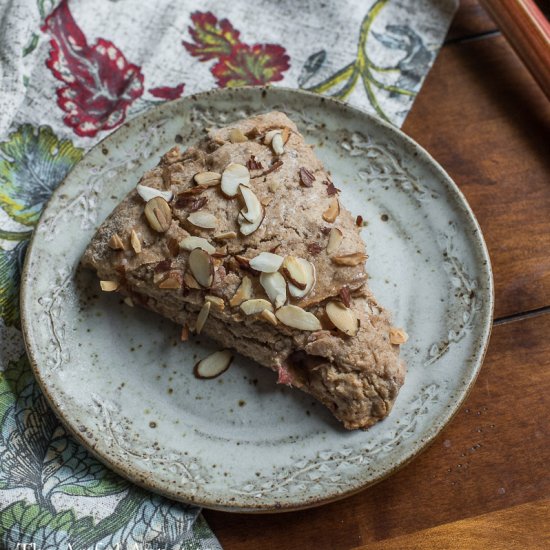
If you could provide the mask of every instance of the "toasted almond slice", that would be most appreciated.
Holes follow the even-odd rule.
[[[368,257],[367,255],[361,252],[357,252],[353,253],[339,256],[332,256],[331,261],[337,265],[344,266],[356,266],[361,264],[365,262]]]
[[[343,240],[343,234],[341,230],[337,228],[332,228],[330,231],[326,251],[329,255],[337,251],[341,244]]]
[[[182,328],[180,338],[181,341],[184,342],[188,340],[189,338],[189,326],[186,324],[182,326]]]
[[[138,235],[134,229],[132,229],[130,239],[131,245],[133,249],[136,254],[140,254],[142,251],[142,247],[140,239]]]
[[[219,184],[221,180],[221,174],[217,172],[208,171],[202,172],[195,174],[194,180],[197,185],[205,186],[209,187],[214,186]]]
[[[260,283],[264,289],[267,295],[276,308],[283,306],[286,301],[287,296],[286,281],[282,274],[278,272],[268,273],[263,272],[260,276]]]
[[[184,273],[183,280],[186,286],[191,289],[201,289],[201,287],[192,274],[188,271]]]
[[[180,248],[184,250],[191,251],[197,248],[199,248],[210,254],[216,253],[216,248],[205,239],[201,237],[192,236],[188,236],[183,238],[179,243]]]
[[[195,329],[196,334],[200,334],[208,317],[211,307],[211,302],[205,302],[202,307],[198,315],[196,324]]]
[[[165,199],[159,196],[157,196],[148,201],[145,206],[144,213],[149,224],[152,229],[160,233],[164,233],[169,229],[172,219],[172,212],[170,207]]]
[[[272,142],[273,137],[277,134],[281,134],[282,130],[280,129],[275,129],[269,131],[264,135],[263,142],[266,145],[270,145]]]
[[[398,345],[404,344],[408,341],[409,337],[407,333],[402,329],[394,327],[391,327],[389,333],[390,340],[391,344]]]
[[[119,284],[117,281],[107,280],[101,280],[100,282],[100,286],[103,292],[110,292],[118,290]]]
[[[261,313],[260,316],[265,320],[274,326],[276,326],[278,323],[277,319],[274,313],[268,309],[264,309]]]
[[[251,234],[257,230],[260,226],[264,219],[265,215],[265,210],[262,205],[262,215],[258,218],[256,222],[250,223],[243,219],[239,222],[239,227],[241,234],[246,236]],[[241,214],[238,215],[241,216]]]
[[[275,154],[280,155],[284,154],[284,145],[283,138],[281,133],[276,133],[273,137],[271,143],[272,148]]]
[[[322,216],[325,221],[331,223],[335,221],[338,216],[340,212],[340,207],[338,199],[336,196],[332,196],[329,207],[325,211]]]
[[[211,303],[213,308],[217,310],[218,311],[223,311],[225,307],[225,303],[223,299],[223,298],[211,295],[205,295],[205,301]]]
[[[284,259],[283,257],[273,253],[269,252],[262,252],[248,261],[251,268],[264,273],[273,273],[279,270],[279,269],[283,263]]]
[[[244,314],[248,315],[252,315],[260,313],[265,310],[274,311],[271,303],[266,300],[262,299],[251,299],[247,300],[240,304],[240,308]]]
[[[126,296],[124,300],[124,303],[130,307],[134,307],[134,303],[131,297],[130,296]]]
[[[282,272],[290,283],[302,290],[306,288],[308,280],[306,271],[297,257],[290,255],[285,257],[282,266]]]
[[[232,143],[240,143],[248,141],[248,139],[239,128],[234,128],[230,130],[229,137],[229,141]]]
[[[228,240],[233,239],[237,237],[237,233],[233,231],[230,231],[222,233],[213,236],[212,238],[215,240]]]
[[[201,286],[206,288],[210,288],[213,282],[214,276],[214,267],[210,255],[201,248],[196,248],[189,254],[189,267],[194,277]]]
[[[178,289],[182,288],[183,278],[181,272],[176,271],[172,271],[159,283],[158,288],[163,289]]]
[[[286,305],[277,310],[275,314],[278,320],[285,325],[300,330],[313,331],[323,329],[319,320],[315,315],[295,305]]]
[[[138,184],[136,188],[137,191],[140,196],[145,202],[149,202],[153,198],[159,197],[163,198],[167,202],[171,201],[173,197],[172,191],[164,191],[154,188],[150,187],[140,184]]]
[[[108,243],[109,247],[114,250],[125,250],[125,247],[123,242],[119,235],[115,232],[111,237]]]
[[[198,210],[200,211],[193,212],[187,217],[187,221],[196,226],[201,228],[208,229],[216,229],[218,220],[215,215],[209,212]]]
[[[250,175],[248,170],[244,165],[236,163],[230,163],[225,169],[221,178],[221,189],[224,194],[229,197],[233,197],[237,195],[240,185],[248,186],[250,182]]]
[[[239,190],[243,199],[245,203],[245,209],[242,209],[240,212],[247,222],[254,223],[261,217],[263,216],[263,209],[262,205],[253,191],[247,187],[240,185]]]
[[[233,359],[233,357],[230,350],[222,350],[213,353],[199,361],[194,368],[194,376],[200,379],[213,379],[220,375],[228,369]]]
[[[359,322],[355,314],[352,309],[348,308],[340,302],[328,302],[325,309],[328,317],[333,324],[341,331],[350,336],[355,336],[359,328]]]
[[[309,294],[313,288],[316,282],[316,272],[314,264],[302,258],[298,258],[298,262],[302,265],[303,268],[306,273],[306,287],[303,289],[301,289],[289,282],[288,286],[290,295],[295,298],[302,298]]]
[[[230,300],[229,303],[231,307],[235,307],[240,305],[244,301],[251,299],[252,295],[252,287],[251,280],[248,276],[244,276],[242,280],[240,285],[234,295]]]

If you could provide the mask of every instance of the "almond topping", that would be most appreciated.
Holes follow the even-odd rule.
[[[119,284],[117,281],[108,280],[101,280],[100,283],[101,290],[105,292],[110,292],[118,290]]]
[[[124,303],[130,307],[134,307],[134,303],[131,297],[129,296],[128,296],[124,298]]]
[[[336,327],[338,329],[349,336],[355,336],[359,328],[359,323],[354,311],[339,302],[329,302],[326,306],[326,312],[329,319]]]
[[[142,250],[141,242],[138,235],[134,229],[132,229],[131,232],[130,242],[133,249],[136,254],[141,254]]]
[[[357,252],[353,253],[339,256],[335,256],[331,258],[332,262],[337,265],[344,266],[356,266],[361,264],[365,262],[368,257],[369,256],[361,252]]]
[[[286,305],[277,310],[275,314],[278,320],[285,325],[300,330],[313,331],[323,329],[319,320],[315,315],[295,305]]]
[[[326,249],[327,254],[331,254],[337,251],[341,244],[343,240],[343,234],[341,230],[337,228],[333,228],[330,230],[328,242]]]
[[[198,315],[196,324],[195,329],[196,334],[200,334],[208,317],[212,303],[207,301],[203,305]]]
[[[176,271],[172,271],[159,283],[158,288],[163,289],[180,289],[182,286],[182,276],[181,272]]]
[[[314,180],[315,182],[315,177],[309,170],[304,167],[299,168],[299,174],[301,182],[304,186],[309,188],[312,187]]]
[[[306,274],[306,287],[303,289],[301,289],[289,282],[288,286],[290,295],[295,298],[302,298],[309,294],[314,286],[316,281],[316,273],[315,266],[310,262],[301,258],[297,258],[298,261]]]
[[[136,188],[137,191],[140,196],[145,202],[149,202],[152,198],[160,197],[169,202],[173,197],[173,193],[170,191],[162,191],[158,189],[138,184]]]
[[[210,254],[216,253],[216,248],[205,239],[201,237],[189,236],[182,239],[179,243],[180,248],[184,250],[191,251],[197,248],[199,248]]]
[[[207,288],[211,287],[214,277],[214,267],[210,255],[201,248],[196,248],[189,254],[189,267],[194,277],[201,286]]]
[[[265,310],[273,310],[271,303],[266,300],[262,299],[251,299],[245,301],[240,304],[240,310],[247,315],[252,315],[260,313]]]
[[[263,197],[260,201],[261,203],[264,207],[269,205],[272,202],[273,198],[272,196],[265,196],[267,197]]]
[[[389,332],[390,342],[395,345],[399,345],[403,344],[407,342],[409,337],[407,333],[402,329],[394,327],[391,327]]]
[[[296,257],[290,255],[285,257],[282,266],[282,272],[290,283],[302,290],[306,288],[308,280],[307,279],[307,275],[302,263],[300,263]]]
[[[230,163],[223,172],[221,179],[221,189],[224,194],[229,197],[233,197],[237,195],[240,185],[248,186],[250,182],[250,175],[248,169],[243,165],[236,163]]]
[[[277,319],[274,313],[268,309],[264,309],[261,313],[260,316],[265,320],[274,326],[276,326],[278,323]]]
[[[217,172],[207,171],[206,172],[202,172],[195,174],[194,178],[195,184],[208,187],[218,185],[221,180],[221,174]]]
[[[215,352],[199,361],[194,368],[194,376],[200,379],[210,379],[215,378],[220,375],[228,369],[233,359],[233,357],[229,349]]]
[[[279,269],[283,263],[284,258],[276,254],[268,252],[262,252],[248,261],[251,268],[261,272],[268,273],[273,273],[279,270]]]
[[[184,273],[183,280],[186,286],[191,289],[201,289],[201,287],[194,277],[191,273],[187,271],[187,272]]]
[[[160,233],[164,233],[169,229],[172,219],[172,213],[170,207],[165,199],[161,197],[155,197],[146,203],[144,211],[147,221],[152,229]]]
[[[322,216],[325,221],[331,223],[335,221],[338,216],[340,212],[340,206],[337,197],[332,197],[331,201],[329,206]]]
[[[286,281],[282,274],[278,272],[272,273],[262,273],[260,276],[260,283],[269,298],[276,308],[283,306],[286,301],[287,296]]]
[[[223,311],[225,307],[225,303],[223,299],[223,298],[211,295],[207,295],[204,297],[205,301],[211,303],[212,307],[218,311]]]
[[[239,128],[234,128],[230,130],[229,137],[229,141],[232,143],[240,143],[248,141],[248,139]]]
[[[117,233],[114,233],[111,237],[108,243],[108,244],[111,249],[118,250],[124,250],[125,248],[123,241]]]
[[[221,233],[211,237],[215,240],[228,240],[233,239],[237,237],[237,233],[233,231],[229,231],[227,232]]]
[[[199,211],[191,213],[188,217],[187,221],[196,226],[201,228],[208,229],[215,229],[217,226],[217,220],[216,216],[209,212],[203,211]]]
[[[271,142],[271,146],[275,154],[280,155],[284,154],[284,145],[283,138],[281,133],[276,133],[273,137]]]
[[[240,305],[244,301],[251,299],[252,295],[252,287],[251,280],[248,276],[244,276],[239,287],[233,297],[231,298],[229,303],[231,307],[235,307]]]
[[[346,307],[350,307],[351,299],[351,293],[349,287],[346,285],[341,288],[339,292],[339,296],[342,302]]]
[[[257,218],[256,222],[247,222],[245,218],[239,213],[240,219],[238,216],[239,227],[241,234],[246,236],[251,234],[257,230],[260,226],[264,219],[265,215],[265,209],[261,205],[261,216]]]
[[[240,212],[247,222],[254,223],[263,216],[263,209],[262,205],[253,191],[247,187],[240,185],[239,190],[244,201],[245,205],[245,209],[242,209]]]

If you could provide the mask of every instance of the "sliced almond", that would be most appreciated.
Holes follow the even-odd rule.
[[[110,292],[118,290],[119,284],[117,281],[108,280],[101,280],[100,283],[101,290],[105,292]]]
[[[286,281],[282,274],[278,272],[268,273],[263,272],[260,276],[260,283],[264,289],[267,295],[276,308],[283,306],[286,301],[287,297]]]
[[[199,284],[203,287],[210,288],[213,282],[214,276],[214,268],[212,260],[209,254],[200,248],[196,248],[189,254],[189,267],[191,272]]]
[[[290,133],[289,129],[285,127],[286,128],[280,129],[275,129],[268,131],[265,135],[263,139],[264,144],[268,145],[272,143],[273,138],[278,134],[280,134],[284,145],[289,140]]]
[[[189,236],[182,239],[179,243],[180,248],[183,250],[191,251],[197,248],[199,248],[210,254],[216,253],[216,248],[211,244],[205,238],[193,236]]]
[[[331,258],[332,262],[337,265],[344,266],[356,266],[361,264],[365,262],[368,257],[367,255],[361,252],[357,252],[353,253],[339,256],[335,256]]]
[[[213,353],[199,361],[194,368],[194,375],[200,379],[213,379],[220,375],[228,369],[233,359],[233,357],[230,350],[222,350]]]
[[[225,303],[223,299],[223,298],[211,295],[207,295],[204,297],[206,302],[210,302],[213,308],[218,311],[223,311],[225,307]]]
[[[205,302],[202,307],[198,315],[196,324],[195,329],[196,334],[200,334],[208,317],[211,307],[211,302]]]
[[[171,201],[173,197],[172,191],[163,191],[155,188],[149,187],[138,183],[136,189],[141,198],[146,202],[148,202],[152,199],[159,197],[163,198],[167,202]]]
[[[215,240],[228,240],[233,239],[237,237],[237,233],[233,231],[230,231],[222,233],[213,236],[212,238]]]
[[[281,133],[276,133],[273,137],[271,142],[271,146],[275,154],[280,155],[284,153],[284,145],[283,138]]]
[[[178,289],[182,288],[183,282],[183,277],[180,271],[172,271],[159,283],[158,288],[163,289]]]
[[[336,196],[332,196],[329,207],[325,211],[322,216],[325,221],[331,223],[335,221],[338,216],[340,212],[340,207],[338,199]]]
[[[302,290],[306,288],[308,280],[306,271],[297,257],[290,255],[285,257],[282,266],[282,272],[290,283]]]
[[[234,128],[230,130],[229,137],[229,141],[232,143],[240,143],[248,141],[248,139],[239,128]]]
[[[318,318],[314,315],[295,305],[286,305],[277,310],[275,314],[278,320],[285,325],[300,330],[313,331],[322,329],[322,326]]]
[[[142,251],[142,247],[140,239],[138,235],[134,229],[132,229],[130,239],[131,245],[133,249],[136,254],[140,254]]]
[[[272,202],[273,198],[272,196],[265,196],[267,197],[263,197],[260,201],[261,203],[264,207],[269,205]]]
[[[327,254],[332,254],[337,251],[341,244],[343,240],[343,234],[341,230],[337,228],[332,228],[329,233],[329,237],[326,249]]]
[[[240,305],[244,301],[251,299],[252,295],[252,287],[251,280],[248,276],[244,276],[242,280],[240,285],[234,295],[230,300],[229,303],[231,307],[235,307]]]
[[[221,178],[221,189],[224,194],[229,197],[233,197],[237,195],[240,185],[248,186],[250,182],[250,175],[248,170],[244,165],[236,163],[230,163],[225,169]]]
[[[241,219],[238,218],[239,223],[239,227],[241,234],[246,236],[251,234],[257,230],[260,226],[264,219],[265,215],[265,210],[262,205],[262,209],[261,216],[254,222],[247,222],[241,214],[238,215],[241,216]]]
[[[289,292],[293,298],[302,298],[309,294],[313,288],[316,282],[316,272],[314,264],[302,258],[298,258],[298,261],[304,270],[306,274],[306,285],[304,289],[301,289],[289,282],[288,286]]]
[[[254,269],[263,273],[273,273],[279,270],[284,261],[283,257],[273,253],[269,252],[262,252],[250,260],[249,261],[249,266]]]
[[[180,336],[180,340],[183,342],[187,341],[189,338],[189,326],[186,324],[182,326],[182,328]]]
[[[244,301],[240,304],[240,308],[244,314],[248,315],[252,315],[260,313],[265,310],[274,311],[271,303],[266,300],[262,299],[252,299]]]
[[[108,244],[111,249],[118,250],[125,250],[125,247],[123,242],[119,235],[116,233],[114,233],[109,240]]]
[[[402,329],[394,327],[391,327],[389,333],[390,340],[391,344],[398,345],[404,344],[408,341],[409,337],[407,333]]]
[[[187,221],[196,226],[201,228],[208,229],[216,229],[218,220],[215,215],[209,212],[198,210],[200,211],[193,212],[187,217]]]
[[[273,312],[267,309],[265,309],[261,312],[260,316],[265,320],[274,326],[278,325],[278,320]]]
[[[193,275],[188,271],[184,273],[183,280],[187,288],[194,289],[201,289],[201,287]]]
[[[263,209],[262,205],[253,191],[247,187],[240,185],[239,190],[243,199],[245,203],[245,208],[240,211],[240,212],[247,222],[254,223],[260,218],[263,217]]]
[[[214,186],[219,184],[221,180],[221,174],[217,172],[209,171],[201,172],[194,175],[194,180],[197,185],[209,187]]]
[[[148,201],[145,206],[144,213],[149,224],[152,229],[160,233],[164,233],[169,229],[172,219],[172,212],[170,207],[165,199],[159,196],[157,196]]]
[[[134,303],[131,297],[130,296],[126,296],[124,300],[124,303],[130,307],[134,307]]]
[[[325,309],[328,317],[333,324],[342,332],[349,336],[355,336],[359,328],[359,321],[353,310],[347,307],[340,302],[328,302]]]

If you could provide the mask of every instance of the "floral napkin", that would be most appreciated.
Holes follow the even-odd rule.
[[[140,489],[106,469],[70,437],[49,408],[28,366],[20,331],[18,293],[21,268],[29,238],[48,197],[87,150],[130,117],[157,104],[212,87],[277,84],[314,91],[348,101],[397,125],[401,125],[438,51],[457,6],[457,0],[265,0],[228,2],[181,0],[138,2],[131,0],[5,0],[0,3],[0,548],[44,550],[102,548],[212,549],[221,547],[196,507],[175,503]]]

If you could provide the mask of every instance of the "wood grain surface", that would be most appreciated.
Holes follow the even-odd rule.
[[[355,548],[477,548],[463,544],[474,529],[483,548],[540,548],[539,539],[526,536],[550,532],[550,492],[550,431],[548,419],[550,388],[550,105],[532,78],[481,7],[474,0],[463,0],[447,42],[427,79],[406,122],[404,130],[423,145],[443,165],[464,192],[480,222],[489,248],[495,274],[496,293],[495,324],[486,360],[474,388],[461,410],[430,448],[402,470],[381,483],[347,499],[315,509],[277,515],[260,516],[203,511],[206,518],[226,550],[279,549],[349,550]],[[507,545],[502,545],[502,524],[516,537]],[[523,546],[512,546],[513,540],[524,541]]]

